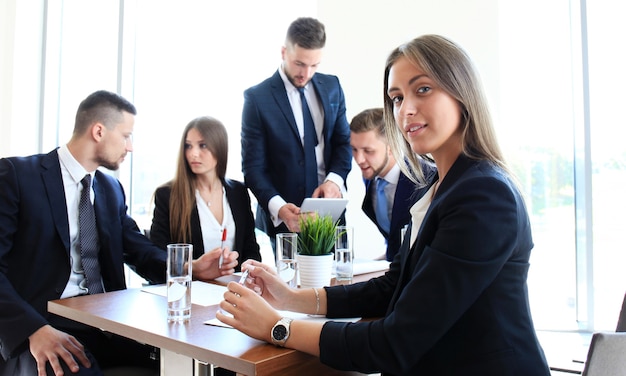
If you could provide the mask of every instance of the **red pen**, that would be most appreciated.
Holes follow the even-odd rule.
[[[224,243],[226,239],[227,234],[227,230],[225,227],[222,231],[221,246],[221,253],[219,259],[218,266],[221,270],[223,262],[223,257]]]

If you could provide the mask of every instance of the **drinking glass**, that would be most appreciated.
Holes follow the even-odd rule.
[[[191,295],[192,273],[192,254],[193,244],[171,244],[167,245],[167,272],[166,276],[167,286],[167,317],[169,321],[180,321],[189,320],[191,313]]]
[[[281,278],[284,281],[291,287],[297,287],[297,263],[296,259],[297,251],[297,233],[280,233],[276,235],[276,266],[278,274]]]
[[[335,280],[338,282],[351,282],[353,277],[353,265],[354,261],[353,244],[353,228],[346,226],[337,226],[337,237],[335,247],[335,261],[336,265]]]

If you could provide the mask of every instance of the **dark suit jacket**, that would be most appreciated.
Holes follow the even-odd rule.
[[[239,252],[237,271],[241,270],[241,263],[248,259],[261,261],[260,248],[256,240],[254,222],[249,195],[246,187],[240,182],[233,180],[226,179],[223,183],[236,228],[233,250]],[[169,207],[171,190],[171,186],[160,186],[155,193],[155,206],[150,235],[150,239],[157,245],[165,250],[168,244],[180,241],[176,239],[172,239],[170,231],[170,222]],[[199,216],[197,208],[195,205],[191,214],[191,232],[193,248],[193,258],[197,259],[204,254],[204,247]]]
[[[0,352],[5,359],[27,340],[28,336],[48,322],[47,301],[60,298],[70,277],[70,245],[68,215],[58,154],[56,150],[49,153],[26,157],[13,157],[0,160],[0,308]],[[99,260],[105,289],[109,291],[125,289],[124,262],[130,263],[138,273],[151,282],[165,283],[165,254],[142,235],[133,219],[128,216],[123,189],[118,180],[97,170],[93,183],[95,194],[95,213],[101,245]]]
[[[543,352],[538,342],[531,317],[526,284],[530,253],[533,244],[529,219],[519,191],[503,172],[489,163],[473,161],[461,156],[455,162],[440,186],[427,212],[414,245],[410,248],[405,244],[385,275],[360,284],[327,288],[328,317],[384,317],[374,321],[359,323],[328,322],[324,325],[320,339],[321,361],[331,366],[340,369],[354,369],[366,373],[381,372],[386,375],[521,375],[546,376],[550,374]]]
[[[311,196],[312,192],[305,192],[304,151],[293,114],[282,79],[277,71],[273,76],[244,92],[241,139],[242,145],[242,165],[245,182],[256,197],[259,204],[256,220],[257,226],[271,237],[277,232],[269,218],[268,203],[273,196],[279,195],[288,202],[300,205],[305,198]],[[346,179],[351,167],[350,129],[346,118],[345,98],[338,77],[316,73],[311,80],[324,111],[324,160],[327,174],[333,172]],[[288,231],[283,224],[278,232]]]
[[[404,226],[410,223],[411,219],[410,209],[426,192],[430,188],[430,184],[424,187],[419,188],[405,175],[401,171],[395,193],[389,233],[386,233],[377,222],[375,210],[373,204],[373,197],[376,193],[374,180],[370,180],[364,179],[366,191],[362,205],[362,209],[367,216],[374,222],[385,239],[387,244],[386,257],[387,261],[392,261],[399,250],[402,242],[401,235],[401,231]],[[425,175],[430,182],[437,172],[435,168],[425,164],[424,169]]]

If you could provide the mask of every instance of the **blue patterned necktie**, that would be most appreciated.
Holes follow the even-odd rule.
[[[379,225],[387,234],[389,234],[390,228],[390,221],[388,213],[388,206],[387,199],[384,188],[388,183],[387,181],[379,177],[376,181],[376,218]]]
[[[87,174],[81,181],[83,188],[81,194],[79,205],[79,241],[82,264],[89,294],[95,294],[104,292],[100,271],[100,267],[98,258],[99,248],[99,239],[96,224],[95,211],[90,199],[91,183],[91,175]]]
[[[304,127],[304,145],[305,167],[305,186],[306,188],[305,197],[310,197],[318,184],[317,173],[317,163],[316,159],[315,148],[318,144],[318,139],[311,113],[305,96],[304,88],[298,88],[300,95],[302,108]]]

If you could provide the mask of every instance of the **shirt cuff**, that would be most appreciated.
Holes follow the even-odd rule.
[[[347,193],[345,188],[344,179],[339,175],[335,173],[331,172],[327,176],[325,180],[329,180],[337,185],[340,189],[342,196],[342,197],[346,197],[346,193]]]
[[[278,217],[278,213],[281,207],[287,203],[281,196],[277,195],[269,199],[268,205],[268,209],[270,214],[270,218],[275,228],[284,222]]]

